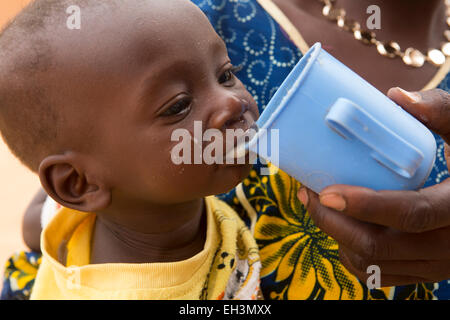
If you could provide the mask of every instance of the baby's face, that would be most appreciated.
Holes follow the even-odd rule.
[[[84,138],[89,145],[89,135],[94,136],[95,147],[90,148],[89,161],[94,161],[105,182],[115,194],[127,199],[165,203],[181,202],[228,191],[241,181],[249,172],[251,165],[201,164],[175,164],[172,159],[172,150],[181,140],[172,141],[174,130],[185,129],[194,137],[194,123],[201,124],[202,133],[209,129],[217,129],[223,132],[227,129],[248,129],[258,116],[256,103],[240,81],[234,76],[225,45],[200,10],[188,4],[175,8],[171,4],[161,1],[160,13],[144,5],[138,10],[131,8],[118,11],[110,20],[101,20],[89,30],[89,25],[82,27],[83,38],[81,54],[73,63],[77,68],[72,80],[73,92],[67,92],[70,96],[76,91],[78,104],[83,105],[84,113],[73,113],[73,130],[77,130],[76,121],[91,123]],[[197,141],[204,150],[210,142]],[[192,160],[194,160],[194,142],[192,142]],[[69,47],[64,54],[73,55]]]

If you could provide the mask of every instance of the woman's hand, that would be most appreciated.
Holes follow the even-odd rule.
[[[298,196],[308,209],[312,218],[318,227],[338,242],[340,259],[344,266],[364,282],[372,275],[367,273],[367,266],[378,265],[381,272],[381,286],[387,286],[411,284],[419,282],[436,282],[450,278],[450,178],[437,185],[417,191],[376,191],[366,188],[341,185],[329,186],[318,195],[304,188],[300,189]],[[450,163],[450,95],[442,90],[434,90],[412,94],[396,88],[389,91],[388,96],[440,136],[446,141],[445,152],[447,163]]]

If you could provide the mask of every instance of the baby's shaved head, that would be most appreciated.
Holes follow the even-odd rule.
[[[38,171],[40,163],[46,156],[64,152],[67,140],[71,143],[78,139],[67,138],[67,130],[72,134],[76,131],[86,134],[82,148],[94,142],[93,124],[82,118],[101,102],[101,95],[106,96],[112,92],[102,92],[102,80],[115,72],[116,49],[128,49],[126,42],[142,24],[154,22],[156,27],[164,24],[165,18],[160,18],[164,12],[173,19],[183,13],[183,6],[196,7],[188,0],[35,0],[0,32],[0,131],[6,143],[17,157],[34,172]],[[72,4],[81,7],[81,30],[69,30],[66,25],[69,14],[65,12]],[[122,32],[121,39],[116,42],[115,34]],[[96,95],[90,95],[94,84]],[[120,27],[113,25],[118,18]],[[145,7],[143,14],[139,17],[141,9]],[[106,19],[112,16],[112,22]],[[72,79],[77,78],[76,85]],[[146,38],[153,38],[149,34]],[[144,55],[148,53],[142,50]]]
[[[112,7],[116,1],[82,0],[35,0],[0,32],[0,130],[5,141],[12,151],[27,167],[36,172],[42,159],[48,154],[57,151],[56,141],[59,133],[60,115],[57,104],[52,98],[51,86],[44,84],[41,76],[50,71],[53,66],[52,59],[56,51],[52,43],[52,32],[65,26],[65,19],[67,19],[66,8],[73,4],[83,7],[108,6]]]
[[[225,43],[216,32],[205,14],[189,0],[37,0],[24,10],[0,35],[0,129],[8,145],[24,164],[39,174],[42,185],[48,194],[65,207],[88,212],[107,212],[118,217],[124,212],[149,212],[149,207],[165,208],[169,204],[187,203],[212,194],[221,194],[231,189],[249,173],[252,165],[207,165],[176,164],[172,157],[174,148],[180,144],[193,146],[193,140],[174,141],[175,130],[194,132],[196,123],[201,120],[202,128],[223,131],[227,129],[247,130],[251,124],[248,118],[255,120],[258,114],[257,105],[251,95],[233,73],[233,68]],[[81,20],[80,29],[72,29],[67,8],[79,6]]]

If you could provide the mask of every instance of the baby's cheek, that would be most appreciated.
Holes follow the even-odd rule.
[[[165,186],[170,194],[175,198],[189,200],[205,196],[211,194],[211,188],[213,188],[214,178],[214,171],[213,166],[202,164],[186,164],[176,165],[172,164],[169,173],[168,171],[166,177],[170,177],[166,181]]]

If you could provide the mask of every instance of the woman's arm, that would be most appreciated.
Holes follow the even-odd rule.
[[[40,252],[40,237],[42,229],[41,224],[41,214],[43,205],[47,197],[46,192],[41,188],[34,197],[26,210],[24,215],[22,227],[22,231],[23,239],[26,245],[33,251]]]

